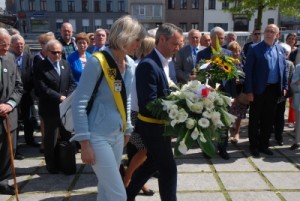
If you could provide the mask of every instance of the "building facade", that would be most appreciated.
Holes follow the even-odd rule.
[[[165,21],[168,22],[172,23],[178,26],[183,29],[184,32],[186,32],[193,28],[202,31],[204,26],[204,1],[202,0],[165,0]]]
[[[214,0],[204,0],[204,24],[203,31],[210,31],[213,27],[218,26],[222,27],[226,31],[250,31],[250,32],[254,29],[256,21],[257,12],[254,13],[253,17],[249,21],[245,16],[239,15],[235,15],[224,10],[230,6],[228,2],[224,1]],[[272,23],[278,24],[278,17],[279,13],[278,8],[271,10],[267,10],[263,12],[262,27],[263,28]]]
[[[128,11],[130,15],[139,20],[139,22],[143,24],[146,29],[152,29],[157,27],[161,24],[166,21],[164,13],[165,9],[165,0],[142,0],[144,1],[136,0],[128,0]]]
[[[127,0],[67,0],[16,0],[16,8],[19,21],[19,29],[21,33],[41,33],[50,31],[54,32],[58,32],[63,22],[70,22],[74,28],[74,32],[92,32],[96,29],[101,27],[102,28],[109,29],[115,20],[128,13]]]

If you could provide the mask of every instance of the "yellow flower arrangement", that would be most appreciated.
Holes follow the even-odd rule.
[[[241,64],[240,63],[239,59],[236,59],[230,56],[229,56],[222,54],[222,48],[220,47],[218,37],[216,42],[217,46],[216,50],[212,48],[213,55],[211,59],[207,60],[202,60],[198,63],[196,68],[194,70],[194,74],[198,75],[197,76],[197,80],[204,82],[208,80],[214,83],[218,82],[222,80],[227,80],[231,79],[238,78],[238,76],[243,76],[243,72],[237,69],[237,65]]]

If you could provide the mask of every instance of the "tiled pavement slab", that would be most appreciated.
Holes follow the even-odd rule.
[[[285,146],[277,146],[272,138],[271,141],[271,148],[274,152],[274,156],[269,156],[261,154],[261,158],[250,157],[246,126],[241,131],[241,139],[237,145],[233,145],[229,143],[228,151],[231,157],[228,161],[221,159],[218,155],[212,159],[205,159],[202,154],[200,148],[196,148],[189,150],[187,155],[176,158],[178,173],[178,182],[177,195],[178,201],[243,201],[296,201],[300,200],[300,150],[292,151],[288,149],[292,143],[293,139],[292,129],[285,127],[284,140]],[[97,180],[91,167],[82,164],[79,153],[76,156],[77,168],[77,174],[68,176],[62,174],[52,175],[46,171],[43,155],[39,153],[38,148],[31,148],[21,144],[20,152],[24,153],[26,159],[19,161],[15,161],[18,185],[20,190],[19,201],[89,201],[96,200],[97,193]],[[146,184],[157,193],[152,196],[146,196],[138,195],[136,201],[159,201],[158,183],[156,178],[151,178]],[[16,200],[14,196],[0,195],[0,201],[12,201]],[[10,180],[11,185],[14,180]],[[21,134],[21,143],[23,139]]]

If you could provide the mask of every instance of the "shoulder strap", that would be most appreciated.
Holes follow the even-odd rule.
[[[88,115],[92,107],[97,91],[101,82],[103,77],[103,73],[101,72],[99,77],[97,81],[91,97],[86,108],[87,113]]]
[[[125,84],[123,80],[120,72],[114,60],[107,52],[103,51],[101,52],[95,52],[93,55],[98,59],[101,64],[103,72],[104,75],[112,93],[114,97],[115,102],[119,111],[120,112],[123,123],[123,131],[125,134],[126,128],[126,120],[127,116],[126,114],[127,98]],[[122,82],[121,87],[122,87],[121,91],[116,91],[115,89],[115,85],[116,81]]]

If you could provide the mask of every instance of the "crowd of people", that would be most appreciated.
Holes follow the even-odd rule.
[[[215,145],[221,158],[228,160],[230,156],[227,151],[228,142],[239,144],[241,123],[249,110],[249,120],[248,133],[251,156],[260,158],[260,154],[273,155],[270,145],[271,134],[274,133],[274,138],[279,146],[283,145],[284,116],[287,100],[289,100],[289,113],[288,122],[290,127],[295,127],[295,141],[289,149],[293,150],[298,149],[300,141],[300,56],[297,46],[297,35],[292,33],[287,36],[286,43],[279,41],[280,31],[276,24],[268,24],[263,30],[253,29],[250,41],[241,47],[234,32],[226,34],[222,27],[214,27],[209,34],[202,34],[199,30],[191,29],[188,34],[188,44],[184,44],[183,30],[173,24],[167,23],[160,25],[154,35],[150,35],[138,21],[129,16],[124,16],[115,21],[110,30],[99,28],[93,33],[79,33],[74,36],[72,24],[66,22],[61,25],[61,37],[56,39],[52,32],[41,34],[37,40],[42,50],[33,56],[18,30],[0,28],[0,159],[0,193],[14,195],[16,190],[7,184],[11,168],[5,122],[9,119],[15,159],[24,159],[17,149],[18,133],[21,127],[24,131],[25,143],[29,146],[39,147],[45,158],[47,172],[54,174],[59,174],[55,149],[58,140],[73,141],[79,142],[77,147],[80,151],[83,163],[91,165],[98,180],[98,191],[97,200],[123,200],[133,201],[140,190],[149,197],[155,193],[145,185],[149,178],[157,173],[161,200],[168,201],[176,201],[177,177],[177,170],[172,149],[171,138],[164,136],[164,122],[156,118],[146,107],[148,103],[158,98],[162,98],[170,94],[170,81],[180,85],[196,79],[194,69],[202,59],[210,59],[219,42],[222,46],[221,53],[240,60],[239,70],[244,71],[245,75],[232,80],[219,80],[218,89],[233,99],[232,107],[227,109],[238,118],[231,128],[225,129],[222,140]],[[60,120],[59,104],[74,91],[72,110],[75,133],[65,130]],[[123,176],[119,170],[124,147],[128,147],[129,164]],[[42,135],[42,140],[39,144],[34,137],[34,132],[38,127]],[[249,104],[240,103],[239,96],[245,93]],[[96,89],[91,110],[86,109],[93,94]],[[104,77],[97,85],[100,76]],[[205,159],[210,157],[204,153]]]

